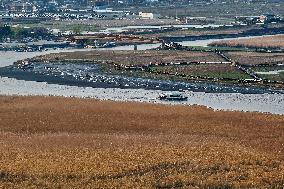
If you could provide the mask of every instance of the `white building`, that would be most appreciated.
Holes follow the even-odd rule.
[[[159,14],[149,13],[139,12],[139,17],[143,19],[156,19],[160,18],[160,15]]]

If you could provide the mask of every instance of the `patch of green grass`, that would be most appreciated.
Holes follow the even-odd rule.
[[[33,28],[38,27],[43,27],[49,29],[58,29],[64,32],[65,31],[73,31],[75,27],[76,28],[80,28],[81,33],[83,31],[97,32],[101,29],[94,25],[78,24],[73,24],[71,23],[69,24],[57,22],[53,22],[55,23],[48,23],[30,24],[24,24],[20,26]]]
[[[284,70],[284,65],[280,65],[282,66],[271,66],[257,67],[253,67],[252,69],[256,72],[267,72],[271,71]]]
[[[251,78],[250,76],[240,71],[236,68],[228,64],[199,64],[197,65],[185,65],[179,66],[173,65],[175,66],[156,67],[152,68],[153,71],[173,73],[184,74],[188,76],[199,76],[203,77],[220,78],[241,79],[247,79]]]
[[[284,82],[284,71],[282,72],[281,72],[278,74],[267,74],[266,75],[264,74],[259,75],[264,79],[266,79],[274,81],[280,81]]]
[[[104,73],[114,74],[119,75],[124,75],[132,77],[138,77],[150,79],[170,80],[175,81],[193,81],[188,76],[192,76],[197,77],[195,76],[214,78],[223,79],[221,78],[240,79],[248,79],[252,78],[248,75],[237,70],[233,71],[219,71],[221,72],[216,71],[208,72],[204,71],[204,72],[201,71],[193,73],[186,73],[186,74],[185,78],[184,76],[176,75],[172,75],[152,73],[147,71],[133,71],[119,70],[115,70],[111,65],[104,64],[101,68]],[[167,67],[155,67],[150,69],[153,71],[163,71],[162,69]],[[173,68],[170,68],[168,72],[171,73],[176,73],[176,72]],[[189,65],[193,67],[196,66],[202,66],[206,67],[208,65]],[[226,83],[233,83],[236,81],[226,81]],[[177,72],[178,74],[184,74],[184,72]],[[208,80],[208,82],[212,82],[212,80]],[[174,67],[176,66],[171,66]],[[198,80],[200,79],[195,79]]]
[[[282,66],[272,66],[256,67],[252,67],[253,71],[258,72],[268,72],[273,71],[284,70],[284,65],[280,65]],[[270,80],[275,81],[283,81],[284,83],[284,71],[279,72],[281,73],[275,74],[259,74],[261,78]]]
[[[202,76],[216,78],[224,78],[239,79],[248,79],[252,78],[248,75],[241,72],[237,72],[237,71],[235,72],[227,72],[229,73],[224,72],[208,73],[197,73],[194,75],[198,76]]]
[[[252,51],[254,50],[246,49],[248,48],[238,47],[219,47],[209,46],[205,47],[201,46],[190,46],[190,48],[194,51],[215,51],[216,49],[220,51]]]

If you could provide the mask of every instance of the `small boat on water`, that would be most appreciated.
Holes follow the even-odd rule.
[[[158,99],[162,100],[175,101],[185,101],[189,98],[188,97],[176,92],[177,93],[162,94],[159,95]]]

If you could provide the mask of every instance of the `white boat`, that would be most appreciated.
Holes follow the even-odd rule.
[[[158,99],[162,100],[175,101],[185,101],[189,98],[188,97],[181,94],[181,93],[176,92],[174,93],[164,94],[160,94],[158,98]]]

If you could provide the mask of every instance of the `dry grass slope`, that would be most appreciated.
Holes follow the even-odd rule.
[[[220,46],[239,47],[260,48],[284,48],[284,35],[276,35],[274,36],[270,36],[260,37],[248,39],[243,39],[229,40],[225,40],[211,43],[210,45],[215,46]]]
[[[111,62],[119,64],[132,65],[138,65],[149,64],[150,62],[155,63],[159,63],[163,62],[167,63],[174,62],[185,61],[192,62],[190,61],[201,62],[212,62],[225,61],[214,53],[206,52],[198,52],[176,51],[150,51],[152,50],[144,51],[100,51],[94,50],[96,51],[84,52],[75,52],[69,53],[51,54],[45,55],[34,58],[34,60],[41,60],[39,61],[48,60],[54,61],[70,59],[75,60],[80,59],[90,60]]]
[[[282,64],[284,61],[284,53],[266,53],[248,52],[228,52],[227,55],[231,58],[237,62],[238,62],[243,65],[252,65],[265,64],[269,65],[270,64]]]
[[[0,97],[0,188],[284,188],[284,117],[270,114],[216,111],[197,106],[173,106],[138,103],[128,103],[52,97]]]

